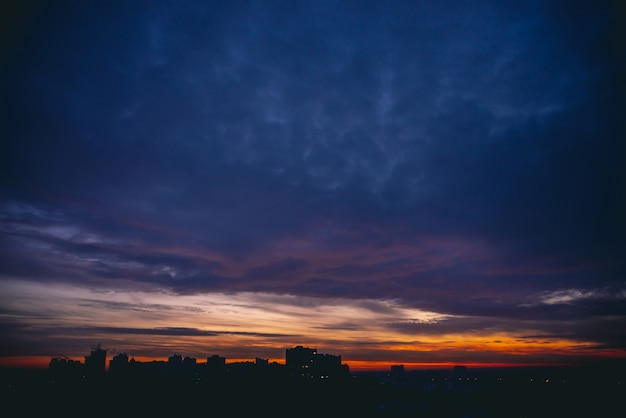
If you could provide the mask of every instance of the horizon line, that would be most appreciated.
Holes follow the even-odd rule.
[[[451,369],[457,366],[464,366],[470,368],[510,368],[533,367],[573,367],[588,364],[587,362],[530,362],[516,363],[512,362],[442,361],[431,362],[417,361],[357,360],[342,360],[341,364],[349,366],[350,372],[389,372],[392,366],[403,366],[405,370]],[[41,356],[6,356],[0,357],[0,368],[7,368],[41,370],[47,370],[53,358],[66,358],[84,364],[84,357],[80,359],[70,356]],[[146,356],[129,356],[138,362],[143,363],[157,362],[162,361],[166,363],[169,357],[165,356],[150,357]],[[247,358],[225,358],[226,364],[234,364],[252,362],[261,357]],[[272,364],[286,365],[285,358],[262,358]],[[114,356],[106,355],[106,370],[108,370],[110,361]],[[199,361],[199,365],[206,364]]]

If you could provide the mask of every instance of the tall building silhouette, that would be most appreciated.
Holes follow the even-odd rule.
[[[301,346],[298,346],[286,349],[286,365],[289,369],[290,373],[295,376],[307,377],[311,377],[311,374],[314,363],[315,356],[317,355],[317,350],[312,348],[308,348]]]
[[[349,372],[348,366],[341,363],[341,356],[317,353],[317,349],[300,346],[286,349],[286,365],[291,375],[295,377],[314,379],[324,379],[335,378],[344,375]]]
[[[91,378],[95,378],[103,376],[105,372],[106,366],[106,350],[102,349],[100,344],[98,344],[95,349],[91,351],[90,355],[85,356],[85,370],[86,376]]]

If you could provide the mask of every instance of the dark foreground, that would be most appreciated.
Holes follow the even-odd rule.
[[[2,386],[0,401],[6,416],[137,416],[209,417],[214,416],[262,416],[429,417],[623,417],[626,412],[626,370],[621,362],[595,367],[417,371],[397,374],[385,373],[353,373],[341,379],[317,381],[276,374],[238,371],[209,376],[161,373],[149,375],[104,375],[96,377],[53,376],[48,372],[4,369],[0,371]]]

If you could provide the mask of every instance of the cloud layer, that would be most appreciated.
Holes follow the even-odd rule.
[[[3,121],[0,196],[0,277],[2,281],[116,291],[168,293],[182,298],[249,294],[315,300],[342,300],[344,304],[378,301],[447,317],[435,323],[389,318],[388,329],[417,337],[496,330],[512,336],[542,335],[623,349],[626,336],[617,330],[624,321],[625,152],[623,144],[623,87],[617,83],[623,60],[617,39],[622,15],[607,2],[521,2],[517,4],[483,1],[474,5],[454,1],[438,4],[414,2],[297,2],[246,2],[170,4],[152,2],[49,5],[15,10],[20,22],[9,29],[2,88],[8,104]],[[190,330],[188,337],[210,336],[212,324],[155,324],[149,318],[137,325],[98,324],[99,330],[143,329],[138,334]],[[21,312],[2,316],[5,335],[24,332]],[[315,326],[351,329],[363,326],[356,318]],[[124,312],[124,305],[89,307]]]

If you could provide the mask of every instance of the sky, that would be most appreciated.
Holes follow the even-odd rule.
[[[174,353],[203,359],[216,353],[230,360],[262,358],[284,361],[285,348],[302,345],[340,356],[354,370],[404,363],[407,367],[442,364],[571,364],[626,356],[626,193],[624,9],[609,1],[140,1],[53,1],[8,2],[3,8],[1,53],[2,119],[0,150],[0,364],[46,364],[53,355],[81,359],[98,343],[112,355],[124,352],[145,360],[166,358]]]

